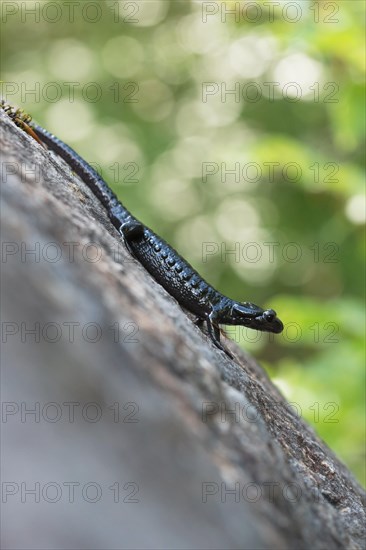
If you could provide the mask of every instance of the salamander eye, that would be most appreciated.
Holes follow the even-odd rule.
[[[263,315],[264,319],[268,322],[272,322],[274,320],[276,316],[276,312],[273,310],[268,310],[263,313]]]

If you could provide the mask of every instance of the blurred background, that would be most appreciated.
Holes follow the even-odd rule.
[[[3,18],[1,95],[12,104],[23,107],[35,120],[73,147],[99,171],[134,214],[172,244],[210,283],[232,298],[274,308],[286,325],[283,335],[273,336],[239,328],[228,328],[228,334],[258,359],[290,402],[365,485],[364,454],[365,415],[364,410],[364,238],[365,208],[363,167],[365,142],[364,103],[364,2],[356,1],[197,2],[184,0],[114,1],[62,3],[27,0],[3,3]]]

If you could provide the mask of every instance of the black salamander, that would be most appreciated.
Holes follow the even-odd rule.
[[[183,258],[166,242],[138,220],[126,209],[99,174],[69,146],[40,126],[30,122],[28,115],[24,116],[11,116],[12,112],[8,109],[7,114],[25,131],[31,135],[34,133],[38,139],[63,158],[72,169],[87,185],[104,206],[112,223],[123,238],[129,251],[164,288],[185,308],[196,316],[198,324],[206,322],[209,335],[217,347],[233,357],[221,344],[219,325],[240,325],[267,332],[280,333],[283,329],[283,325],[273,309],[265,310],[252,303],[235,301],[223,295],[206,282],[188,262]]]

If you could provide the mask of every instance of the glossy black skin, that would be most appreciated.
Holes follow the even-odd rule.
[[[39,138],[67,162],[72,169],[90,188],[107,210],[110,220],[123,237],[128,249],[160,284],[185,308],[197,316],[197,324],[205,321],[211,338],[217,347],[231,355],[220,343],[219,324],[234,325],[240,325],[263,331],[279,333],[283,330],[283,325],[273,310],[264,310],[256,305],[248,302],[237,302],[221,294],[210,285],[168,244],[151,230],[136,219],[119,201],[107,184],[90,165],[86,162],[71,148],[40,126],[32,124],[31,127]]]

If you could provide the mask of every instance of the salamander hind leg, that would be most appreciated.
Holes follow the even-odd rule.
[[[129,220],[121,225],[119,230],[121,234],[127,242],[138,239],[142,237],[144,233],[144,225],[136,220]]]
[[[144,236],[144,225],[136,220],[129,220],[121,224],[119,231],[123,238],[126,246],[130,253],[134,255],[133,251],[130,245],[133,241],[137,241]]]

